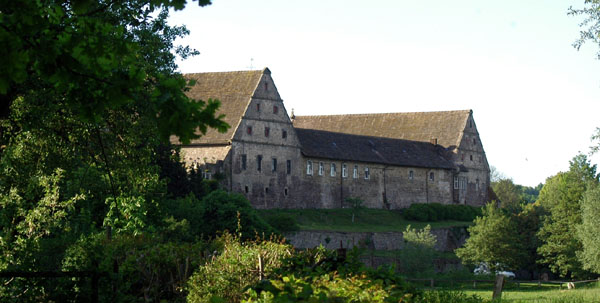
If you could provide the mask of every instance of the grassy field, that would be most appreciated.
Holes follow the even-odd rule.
[[[581,285],[573,290],[567,290],[565,284],[561,290],[558,285],[543,284],[541,287],[536,283],[523,283],[517,288],[515,284],[508,282],[502,294],[502,298],[501,302],[520,303],[583,303],[591,302],[600,303],[600,288],[596,282],[585,286]],[[486,301],[490,300],[492,296],[492,284],[483,283],[479,283],[476,289],[472,288],[472,284],[464,284],[463,287],[443,288],[445,290],[459,290],[464,292],[468,295],[476,295]]]
[[[414,221],[405,220],[399,211],[376,209],[360,209],[355,212],[355,221],[352,222],[353,209],[273,209],[271,210],[259,210],[259,214],[264,217],[275,216],[282,214],[288,215],[294,218],[299,226],[300,230],[324,230],[354,232],[375,232],[404,231],[409,224],[414,228],[422,228],[429,224],[433,228],[437,228],[457,226],[468,226],[472,222],[458,221],[444,221],[427,223]]]

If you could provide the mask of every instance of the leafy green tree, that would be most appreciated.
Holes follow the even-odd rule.
[[[469,236],[464,246],[455,250],[457,256],[461,259],[463,263],[475,265],[484,262],[488,264],[490,270],[494,271],[498,270],[516,268],[520,266],[525,253],[519,240],[520,235],[515,222],[511,220],[509,216],[496,207],[493,202],[484,207],[483,212],[483,216],[475,218],[473,225],[468,228]]]
[[[496,194],[500,202],[500,207],[517,213],[521,206],[522,201],[521,198],[521,194],[519,188],[515,185],[511,179],[505,178],[491,183],[492,188]]]
[[[403,234],[404,246],[402,250],[399,252],[401,261],[401,271],[406,274],[417,275],[431,275],[434,271],[433,261],[436,255],[435,246],[437,242],[436,236],[431,233],[431,226],[428,224],[427,226],[420,230],[412,228],[409,224]]]
[[[600,233],[600,186],[594,186],[586,191],[581,203],[582,219],[581,225],[578,226],[577,231],[577,235],[582,245],[582,250],[577,252],[577,256],[583,266],[584,269],[596,273],[600,273],[600,243],[598,240],[598,236]]]
[[[585,155],[579,154],[570,161],[570,171],[562,172],[547,180],[536,203],[543,207],[548,214],[544,218],[538,236],[542,243],[537,252],[542,256],[540,262],[548,265],[552,271],[564,277],[579,277],[587,275],[577,255],[583,249],[582,244],[577,235],[577,228],[582,222],[580,202],[587,188],[598,182],[598,177],[596,173],[596,166],[591,164]]]

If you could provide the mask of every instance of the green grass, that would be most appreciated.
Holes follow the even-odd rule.
[[[355,212],[355,222],[352,222],[353,209],[272,209],[270,210],[258,210],[259,214],[264,217],[286,214],[291,216],[295,219],[299,226],[300,230],[315,230],[332,231],[355,232],[389,232],[393,231],[400,232],[404,231],[409,224],[414,228],[423,228],[429,223],[433,229],[438,228],[458,226],[468,226],[472,222],[458,221],[422,222],[405,220],[400,211],[376,209],[360,209]]]
[[[557,284],[543,284],[540,287],[536,282],[530,283],[521,283],[518,288],[516,284],[508,281],[502,294],[502,298],[501,302],[520,303],[569,303],[600,302],[600,287],[595,283],[587,285],[577,285],[577,288],[573,290],[567,290],[564,284],[561,290]],[[491,283],[478,283],[476,289],[472,288],[472,283],[465,283],[461,286],[456,286],[452,288],[440,288],[446,290],[456,290],[465,292],[468,295],[476,295],[487,301],[491,299],[493,287]]]

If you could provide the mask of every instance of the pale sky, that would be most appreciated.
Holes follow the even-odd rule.
[[[569,6],[582,7],[584,1],[524,0],[489,1],[485,0],[373,1],[320,1],[214,0],[211,6],[200,8],[192,1],[185,9],[171,14],[170,25],[187,25],[192,34],[177,42],[199,50],[201,55],[178,63],[182,73],[225,71],[269,68],[288,113],[293,109],[296,115],[434,111],[472,109],[489,163],[519,184],[534,186],[560,171],[568,170],[568,161],[580,151],[587,153],[591,144],[590,138],[596,127],[600,127],[600,62],[596,59],[597,45],[587,44],[579,52],[571,45],[579,36],[579,17],[567,16]],[[597,164],[600,157],[594,155],[593,162]]]

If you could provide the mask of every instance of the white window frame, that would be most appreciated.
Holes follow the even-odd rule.
[[[358,165],[354,165],[353,172],[353,178],[356,179],[358,178]]]
[[[330,166],[330,175],[331,177],[335,177],[336,175],[336,167],[335,163],[331,163]]]
[[[459,189],[459,178],[458,176],[454,176],[454,189]]]
[[[306,169],[307,175],[313,175],[313,169],[312,162],[313,161],[309,160],[307,162],[307,171]]]
[[[364,179],[366,180],[370,179],[370,172],[369,167],[365,167],[365,175]]]
[[[413,180],[414,178],[414,172],[413,170],[409,170],[408,178],[409,180]]]
[[[342,177],[345,178],[347,177],[347,166],[344,162],[342,165]]]
[[[321,176],[324,174],[324,166],[323,162],[319,162],[318,175]]]

